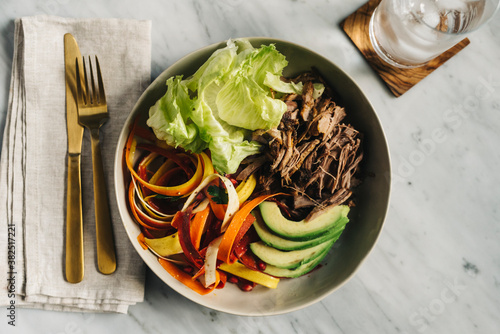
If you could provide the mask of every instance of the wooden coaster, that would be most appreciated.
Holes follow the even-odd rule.
[[[369,0],[368,2],[344,20],[340,25],[366,59],[370,65],[379,75],[394,95],[399,97],[460,51],[471,42],[466,38],[425,65],[420,67],[407,69],[395,67],[386,63],[378,57],[371,43],[369,36],[369,24],[371,16],[375,8],[377,7],[381,0]]]

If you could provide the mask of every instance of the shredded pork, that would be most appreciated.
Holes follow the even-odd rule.
[[[335,103],[332,92],[323,79],[316,72],[307,72],[291,80],[295,82],[303,82],[303,95],[291,94],[282,97],[288,107],[277,129],[254,132],[253,139],[263,143],[265,147],[264,155],[247,161],[247,165],[236,178],[243,179],[252,173],[258,173],[258,192],[265,193],[286,192],[292,195],[290,200],[284,203],[285,209],[292,217],[310,220],[327,207],[347,203],[352,194],[352,188],[359,182],[356,178],[363,155],[361,144],[361,134],[350,125],[342,122],[346,116],[345,109]],[[314,88],[313,84],[321,81],[325,86],[325,92],[318,98],[313,98]]]

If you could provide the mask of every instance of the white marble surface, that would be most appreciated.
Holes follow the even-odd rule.
[[[400,98],[394,98],[339,27],[340,21],[363,4],[363,0],[344,1],[336,0],[189,0],[140,1],[14,0],[2,0],[0,4],[0,135],[4,128],[13,51],[13,21],[16,17],[41,14],[75,17],[120,17],[152,20],[152,78],[183,55],[206,45],[233,37],[262,36],[282,38],[305,46],[329,58],[354,78],[375,107],[385,130],[390,147],[393,171],[392,197],[385,227],[377,245],[355,277],[339,290],[313,306],[286,315],[249,318],[220,313],[197,305],[175,293],[152,274],[148,273],[145,302],[130,308],[128,315],[63,313],[24,309],[18,310],[16,328],[7,325],[6,310],[0,313],[0,333],[284,333],[497,333],[500,327],[498,316],[500,308],[500,153],[500,34],[500,19],[498,15],[485,27],[470,36],[471,44],[457,56]]]

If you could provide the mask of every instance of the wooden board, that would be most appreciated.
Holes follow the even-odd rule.
[[[371,66],[378,74],[396,97],[399,97],[427,76],[470,43],[469,39],[465,38],[453,47],[443,53],[426,64],[420,67],[407,69],[395,67],[386,63],[378,57],[371,43],[369,36],[369,24],[372,13],[381,0],[369,0],[368,2],[344,20],[340,25]]]

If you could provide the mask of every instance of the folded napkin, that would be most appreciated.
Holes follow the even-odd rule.
[[[15,39],[9,102],[1,154],[0,171],[0,304],[65,311],[119,312],[126,313],[128,306],[144,300],[145,265],[133,248],[121,223],[114,194],[113,169],[114,154],[119,133],[131,109],[150,81],[151,23],[147,21],[116,19],[70,19],[47,16],[18,18],[15,23]],[[97,271],[90,136],[85,130],[82,151],[82,188],[84,227],[85,274],[82,283],[72,284],[65,281],[65,223],[67,146],[64,51],[64,34],[69,32],[76,38],[82,55],[98,55],[103,77],[110,118],[101,130],[101,145],[111,209],[117,256],[117,271],[110,275],[103,275]]]

